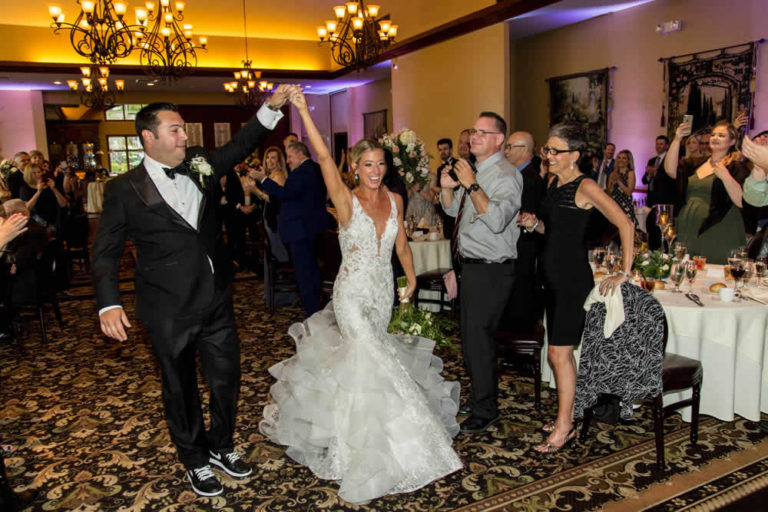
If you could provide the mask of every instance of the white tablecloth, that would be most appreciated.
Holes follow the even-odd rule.
[[[694,284],[694,289],[706,307],[697,306],[681,293],[672,293],[670,288],[653,292],[664,308],[669,323],[669,335],[666,349],[668,353],[675,353],[701,361],[703,368],[703,381],[701,393],[700,413],[713,416],[724,421],[732,421],[735,414],[753,421],[760,420],[760,410],[768,412],[768,351],[765,344],[768,339],[768,307],[751,301],[725,303],[708,291],[708,285],[716,281],[725,282],[722,278],[708,277],[706,271],[701,271]],[[554,386],[554,377],[546,360],[546,349],[542,357],[542,379]],[[689,390],[681,393],[670,393],[664,396],[665,405],[691,396]],[[690,407],[682,410],[684,420],[690,420]],[[762,287],[762,294],[768,295],[768,290]],[[683,286],[683,290],[688,291],[687,281]],[[708,269],[722,266],[708,265]]]
[[[440,269],[452,269],[450,240],[427,240],[425,241],[413,241],[409,242],[410,247],[413,254],[414,269],[416,275]],[[440,299],[439,292],[424,290],[419,292],[419,298]],[[436,304],[431,304],[423,303],[419,306],[425,309],[436,312],[441,308]]]
[[[89,182],[87,188],[87,202],[86,209],[87,213],[102,213],[102,208],[103,198],[104,182],[99,181]]]

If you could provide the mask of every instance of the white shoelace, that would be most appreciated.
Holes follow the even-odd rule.
[[[238,454],[234,451],[227,453],[225,456],[229,463],[234,463],[241,459],[240,458]]]
[[[206,480],[211,478],[215,478],[215,476],[210,465],[208,465],[193,469],[193,472],[198,479],[202,481],[202,480]]]

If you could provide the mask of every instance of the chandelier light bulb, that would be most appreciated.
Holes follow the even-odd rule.
[[[113,4],[114,6],[115,11],[118,16],[118,17],[122,17],[127,11],[127,6],[125,3],[121,2],[117,2]]]
[[[387,33],[389,32],[391,25],[392,25],[391,20],[381,20],[379,23],[382,32]]]
[[[81,72],[84,77],[90,77],[91,73],[91,71],[90,67],[86,66],[84,66],[80,68]]]
[[[338,26],[336,21],[332,20],[327,20],[326,23],[327,32],[332,33],[332,32],[336,32]]]
[[[338,19],[341,20],[344,16],[346,12],[346,7],[344,6],[334,6],[333,9]]]
[[[171,24],[173,21],[173,14],[171,13],[167,13],[164,15],[164,19],[166,23]]]
[[[55,21],[62,12],[62,10],[60,6],[56,5],[49,5],[48,8],[49,14]]]
[[[149,12],[150,12],[154,11],[156,3],[152,1],[147,1],[146,3],[145,1],[145,6]]]
[[[347,10],[350,14],[354,15],[358,12],[358,8],[359,6],[358,2],[352,1],[348,2],[346,2],[346,6]]]
[[[94,10],[95,6],[94,2],[90,0],[84,0],[81,4],[82,11],[87,14],[92,14]]]
[[[124,91],[124,88],[125,84],[124,80],[115,80],[115,85],[118,91]]]
[[[102,77],[97,79],[100,86],[102,89],[106,89],[107,85],[107,78]]]
[[[253,80],[249,80],[247,83],[249,89],[254,89],[256,86],[256,82]]]
[[[185,29],[184,34],[187,40],[190,40],[192,37],[192,31],[190,30],[186,30]]]
[[[367,6],[368,10],[368,13],[371,18],[376,18],[378,15],[381,6],[372,4]]]
[[[206,36],[202,36],[200,37],[199,38],[199,43],[201,47],[205,49],[205,48],[207,44],[207,38]]]
[[[364,24],[364,19],[361,17],[356,17],[352,18],[352,25],[354,30],[361,30]]]
[[[390,38],[390,39],[394,39],[397,35],[398,27],[398,25],[392,25],[389,29],[388,34]]]
[[[160,0],[161,6],[164,7],[169,7],[170,1],[171,0]]]
[[[141,8],[140,7],[135,9],[136,18],[138,23],[142,23],[146,20],[148,13],[147,9]]]
[[[72,91],[77,91],[77,90],[79,86],[78,82],[75,80],[68,80],[67,83],[69,87]]]
[[[162,27],[160,31],[163,37],[167,39],[170,35],[170,28],[166,27]]]
[[[322,42],[327,36],[328,34],[327,28],[324,26],[318,26],[317,28],[317,32],[318,36]]]
[[[56,22],[59,26],[60,25],[65,21],[65,15],[66,14],[62,13],[56,18]]]
[[[80,22],[80,27],[84,29],[88,29],[90,26],[86,18],[82,18]]]
[[[103,66],[98,68],[101,76],[106,78],[107,77],[109,76],[109,69],[107,66]]]
[[[86,88],[91,86],[91,79],[86,77],[82,77],[81,80],[84,87],[86,87]]]
[[[185,3],[183,2],[175,2],[176,10],[180,12],[180,13],[184,10],[185,6]]]

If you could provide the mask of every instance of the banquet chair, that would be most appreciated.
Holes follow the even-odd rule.
[[[502,368],[512,367],[521,355],[530,359],[534,383],[534,406],[537,411],[541,409],[541,352],[543,347],[545,330],[542,321],[538,320],[531,328],[519,332],[504,330],[497,331],[495,338],[497,346],[497,352],[500,358]]]
[[[64,233],[64,239],[71,273],[72,267],[76,261],[80,261],[80,268],[85,270],[86,273],[90,273],[90,261],[88,245],[89,233],[90,228],[87,214],[73,216],[65,226]]]
[[[690,442],[695,446],[698,440],[699,407],[703,370],[700,361],[675,354],[666,353],[669,326],[662,309],[661,318],[656,321],[662,332],[660,341],[662,354],[660,373],[660,389],[644,397],[646,403],[650,402],[654,421],[656,468],[661,471],[665,471],[664,434],[664,418],[677,409],[688,406],[692,407]],[[674,403],[664,407],[663,402],[664,393],[684,390],[689,388],[693,389],[691,398]],[[582,376],[582,370],[589,371],[585,368],[584,351],[589,349],[585,331],[579,370],[579,378],[574,416],[579,417],[580,385]],[[582,443],[586,438],[592,418],[594,404],[583,408],[583,419],[580,437]],[[625,282],[622,287],[628,286],[633,288],[640,294],[651,295],[647,292]],[[601,365],[600,372],[609,372],[612,370]],[[639,368],[646,376],[649,368]],[[630,330],[640,329],[637,325],[629,326]],[[626,361],[620,363],[622,367],[626,367]],[[631,408],[631,402],[625,405]],[[587,324],[590,321],[588,312]],[[637,321],[649,320],[641,318]],[[602,329],[602,321],[598,326]]]
[[[442,268],[431,271],[425,272],[416,276],[417,282],[416,290],[413,295],[413,301],[416,308],[421,303],[435,304],[439,306],[439,312],[443,312],[444,308],[449,308],[454,316],[457,309],[456,307],[457,299],[449,300],[447,297],[447,290],[443,279],[443,275],[450,271],[450,268]],[[419,297],[419,292],[423,290],[437,292],[440,294],[439,298],[433,298]]]
[[[265,272],[264,281],[268,307],[270,315],[274,315],[275,307],[275,297],[276,293],[287,292],[298,294],[298,286],[294,269],[290,261],[284,262],[279,261],[275,256],[272,250],[270,239],[263,227],[259,222],[258,227],[261,237],[264,241],[264,256]]]

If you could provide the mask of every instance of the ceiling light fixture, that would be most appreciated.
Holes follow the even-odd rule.
[[[394,41],[397,35],[398,25],[393,25],[388,15],[379,19],[380,5],[366,4],[364,0],[348,1],[345,5],[337,6],[333,8],[337,20],[327,20],[324,26],[317,26],[317,34],[321,42],[330,42],[333,61],[342,66],[354,68],[363,68],[374,64],[380,53]]]
[[[84,66],[80,68],[82,75],[81,79],[82,89],[80,96],[80,101],[85,107],[103,110],[107,110],[116,104],[117,93],[122,93],[125,86],[124,80],[114,80],[114,89],[110,88],[109,81],[110,70],[108,66]],[[68,80],[67,84],[74,93],[79,90],[81,84],[76,80]]]
[[[244,68],[233,72],[235,80],[223,84],[227,92],[237,94],[238,103],[242,105],[257,105],[261,103],[263,99],[273,88],[274,84],[265,80],[260,80],[262,75],[261,71],[253,70],[251,66],[252,62],[249,58],[248,51],[248,43],[245,0],[243,0],[243,18],[244,32],[245,58],[242,62]]]

